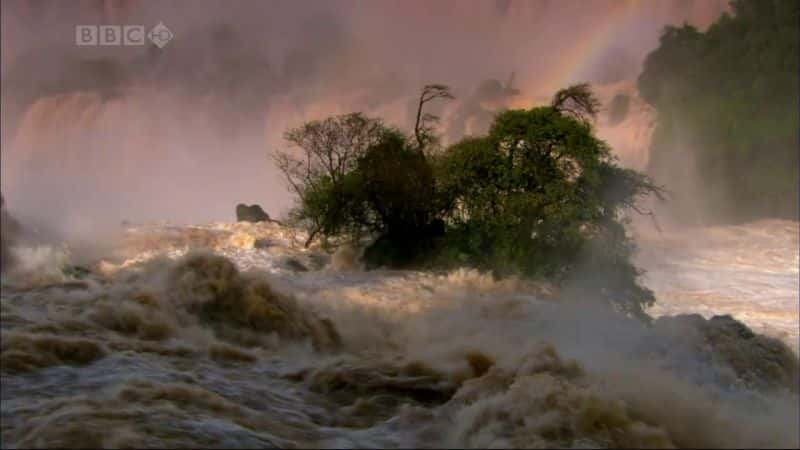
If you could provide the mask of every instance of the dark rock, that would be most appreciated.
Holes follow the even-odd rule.
[[[293,271],[298,272],[307,272],[308,268],[300,262],[294,258],[287,258],[284,262],[284,266]]]
[[[260,238],[261,239],[256,239],[254,243],[254,248],[257,249],[265,249],[273,246],[274,245],[272,241],[268,239]]]
[[[734,319],[729,315],[719,315],[717,316],[713,316],[708,322],[709,330],[719,333],[735,336],[741,339],[751,339],[757,335],[744,324]]]
[[[249,222],[254,223],[271,221],[270,216],[264,211],[260,205],[256,204],[249,206],[242,204],[238,204],[236,208],[237,222]]]
[[[309,258],[310,265],[312,270],[320,270],[326,266],[330,261],[331,258],[328,255],[316,253],[310,253]]]
[[[748,388],[768,391],[778,389],[787,389],[793,392],[798,392],[798,358],[787,345],[780,340],[755,333],[744,324],[736,320],[729,315],[715,316],[708,320],[696,314],[659,317],[653,324],[655,331],[660,334],[670,336],[677,341],[688,345],[694,355],[724,366],[732,370],[738,380]]]
[[[62,268],[62,272],[65,276],[76,279],[81,280],[86,278],[91,275],[91,270],[87,268],[82,266],[72,265],[68,265]]]
[[[630,96],[623,94],[617,94],[612,100],[609,106],[609,125],[614,126],[624,121],[628,115],[630,100]]]

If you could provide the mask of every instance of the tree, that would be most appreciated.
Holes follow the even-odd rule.
[[[422,150],[430,143],[432,136],[433,124],[439,121],[439,117],[435,115],[427,113],[423,113],[423,108],[425,104],[436,99],[444,99],[449,100],[455,98],[450,91],[449,86],[438,84],[425,85],[422,91],[419,99],[415,124],[414,129],[414,134],[418,149]]]
[[[352,113],[328,118],[321,121],[312,121],[287,131],[283,137],[290,144],[289,148],[276,151],[273,156],[276,167],[282,172],[290,187],[298,197],[299,207],[295,209],[294,214],[296,220],[309,222],[309,237],[305,246],[309,246],[317,234],[324,231],[329,234],[337,232],[332,227],[338,226],[347,204],[347,178],[349,173],[355,169],[358,159],[364,155],[368,148],[380,141],[385,134],[391,131],[381,120],[366,117],[360,113]]]
[[[579,120],[586,123],[591,123],[596,117],[599,111],[600,103],[593,95],[588,83],[580,83],[558,91],[554,96],[551,102],[551,106],[560,113],[570,115]]]
[[[446,249],[451,259],[492,270],[502,275],[513,273],[565,282],[572,286],[581,286],[628,314],[645,319],[644,308],[654,300],[652,293],[637,283],[638,271],[630,262],[633,245],[625,235],[623,213],[627,210],[641,211],[636,201],[650,194],[661,195],[661,191],[644,175],[617,167],[606,144],[595,137],[589,124],[575,116],[576,107],[564,108],[564,101],[554,102],[554,106],[502,112],[496,118],[487,136],[467,138],[449,148],[439,163],[439,193],[452,200],[453,208],[445,215],[448,224]],[[596,105],[589,89],[580,88],[557,98],[579,98],[578,105]]]
[[[433,213],[431,201],[434,194],[434,182],[432,170],[421,153],[415,151],[406,144],[405,137],[399,134],[388,134],[383,140],[371,147],[358,163],[358,170],[365,198],[377,219],[372,225],[376,232],[398,232],[423,226],[430,220]]]
[[[607,145],[596,137],[587,118],[596,112],[597,102],[585,84],[558,92],[552,106],[498,113],[487,135],[467,138],[430,157],[419,146],[428,144],[418,136],[429,133],[417,125],[414,136],[407,136],[399,131],[377,126],[365,145],[353,148],[346,154],[338,146],[342,134],[352,128],[332,121],[329,129],[314,122],[286,135],[306,152],[307,158],[291,165],[287,156],[278,161],[301,197],[300,216],[309,219],[315,232],[355,240],[365,235],[374,239],[364,252],[368,267],[449,267],[465,265],[493,271],[500,276],[515,274],[566,283],[610,304],[626,314],[645,319],[644,308],[654,301],[653,293],[637,284],[638,271],[630,262],[633,245],[624,232],[624,211],[641,211],[637,201],[650,194],[660,195],[660,190],[645,176],[617,166]],[[422,94],[420,107],[433,98],[434,93]]]
[[[367,213],[363,216],[373,218],[366,225],[377,239],[366,248],[364,256],[367,267],[406,267],[422,261],[434,246],[434,241],[444,233],[444,224],[440,221],[441,205],[437,196],[434,172],[424,153],[419,151],[404,135],[387,135],[385,139],[369,149],[365,156],[360,159],[357,172],[364,203]]]

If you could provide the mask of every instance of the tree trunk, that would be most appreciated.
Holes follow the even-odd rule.
[[[304,245],[305,248],[308,248],[313,241],[315,237],[318,234],[319,230],[317,229],[313,229],[309,235],[309,236]]]

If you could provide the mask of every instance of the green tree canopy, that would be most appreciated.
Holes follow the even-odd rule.
[[[624,230],[626,210],[640,211],[636,202],[643,196],[661,193],[644,175],[617,166],[608,146],[594,135],[591,122],[598,104],[587,85],[577,85],[558,92],[551,105],[524,110],[508,110],[497,115],[487,135],[466,138],[441,152],[426,152],[416,132],[410,136],[358,116],[341,116],[301,127],[289,132],[286,138],[308,152],[312,169],[310,173],[308,161],[287,159],[277,161],[298,169],[284,169],[300,198],[296,216],[303,219],[313,233],[356,241],[366,236],[373,240],[364,253],[368,267],[428,267],[447,268],[465,265],[491,271],[500,276],[513,274],[565,283],[591,297],[601,299],[630,315],[646,319],[644,308],[654,301],[652,293],[637,283],[638,271],[629,261],[633,247]],[[343,137],[357,130],[360,137],[367,124],[375,124],[375,134],[367,133],[362,145],[347,152],[329,150],[350,142]]]
[[[638,85],[643,98],[658,110],[658,125],[653,137],[649,172],[676,194],[675,206],[693,203],[697,196],[699,209],[676,211],[689,218],[688,212],[702,211],[700,218],[739,221],[765,217],[798,218],[798,147],[800,130],[798,112],[800,17],[800,2],[793,0],[736,0],[731,2],[732,15],[724,14],[704,33],[690,26],[667,27],[661,37],[660,46],[647,57]],[[696,173],[694,179],[687,178],[686,173],[693,167]]]
[[[624,211],[637,208],[636,203],[641,196],[661,192],[643,175],[617,166],[606,144],[595,137],[584,116],[563,112],[553,106],[507,111],[498,115],[487,136],[467,138],[449,148],[439,162],[440,190],[454,204],[447,214],[449,250],[456,252],[473,265],[506,274],[513,273],[559,280],[578,280],[578,272],[588,273],[601,268],[614,274],[594,279],[595,290],[611,292],[608,300],[633,315],[643,315],[642,307],[652,300],[652,294],[636,285],[637,270],[628,262],[633,246],[624,234]]]

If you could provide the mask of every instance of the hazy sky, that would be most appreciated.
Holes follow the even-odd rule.
[[[90,227],[93,223],[161,219],[184,221],[232,220],[236,202],[258,202],[275,215],[291,205],[283,183],[271,167],[269,151],[282,145],[281,132],[304,120],[357,110],[380,116],[401,127],[407,126],[414,98],[423,84],[434,82],[450,84],[459,100],[441,108],[444,116],[458,109],[484,79],[505,81],[514,73],[514,86],[521,91],[513,106],[533,105],[573,81],[589,81],[599,84],[636,79],[644,56],[656,46],[663,25],[690,22],[704,28],[726,7],[726,1],[518,0],[488,1],[203,1],[9,1],[2,1],[2,104],[3,110],[2,189],[10,205],[22,215],[60,221],[64,227]],[[138,24],[151,28],[161,20],[176,36],[161,52],[143,47],[76,47],[75,25]]]

